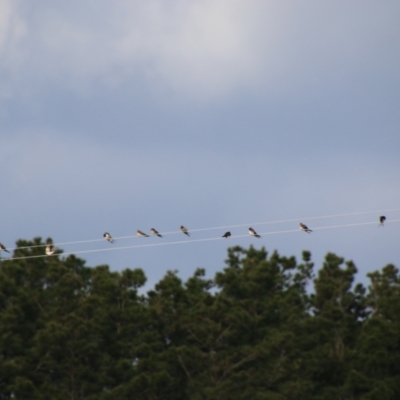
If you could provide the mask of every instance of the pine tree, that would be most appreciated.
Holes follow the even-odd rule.
[[[349,391],[355,396],[365,399],[394,400],[400,398],[400,279],[398,269],[392,265],[388,265],[381,270],[368,274],[371,281],[367,298],[369,307],[372,315],[364,324],[357,345],[358,357],[348,378]]]
[[[312,305],[312,318],[308,319],[302,336],[304,364],[306,375],[314,385],[312,399],[335,399],[345,398],[346,391],[345,382],[351,364],[355,356],[355,345],[364,320],[367,316],[365,301],[365,290],[362,285],[358,284],[353,288],[354,278],[357,270],[353,262],[347,261],[342,269],[344,259],[328,252],[322,268],[314,282],[315,293],[310,298]]]

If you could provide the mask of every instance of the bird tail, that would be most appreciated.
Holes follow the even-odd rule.
[[[257,238],[261,238],[262,237],[258,234],[253,235]]]

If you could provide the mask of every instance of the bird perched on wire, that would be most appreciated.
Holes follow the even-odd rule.
[[[104,238],[111,243],[114,243],[114,240],[111,235],[107,232],[106,231],[103,235]]]
[[[139,230],[137,230],[136,233],[138,236],[144,237],[148,237],[150,236],[145,233]]]
[[[225,238],[229,238],[231,235],[232,234],[228,231],[221,237]]]
[[[380,216],[379,218],[379,222],[380,222],[378,226],[378,227],[380,226],[384,226],[384,221],[385,223],[386,217],[384,216]]]
[[[0,251],[4,251],[10,253],[5,247],[4,245],[0,243]]]
[[[312,231],[312,230],[308,228],[305,224],[301,223],[300,222],[299,226],[301,230],[307,233],[311,233]]]
[[[250,227],[248,230],[248,233],[252,236],[259,238],[261,238],[261,236],[257,234],[255,230],[254,229]]]
[[[180,229],[185,235],[190,236],[189,232],[188,232],[187,228],[186,228],[182,225],[181,224]]]
[[[56,250],[56,249],[52,243],[51,239],[47,239],[46,243],[45,254],[49,256],[54,254]]]
[[[154,235],[159,236],[157,237],[162,237],[162,236],[155,228],[151,228],[150,232]]]

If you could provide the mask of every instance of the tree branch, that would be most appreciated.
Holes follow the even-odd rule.
[[[192,331],[190,328],[187,328],[187,330],[199,343],[203,344],[203,342],[198,338],[197,337]]]
[[[189,372],[183,362],[181,355],[178,355],[178,359],[181,365],[189,379],[191,379],[191,376]]]
[[[221,339],[226,331],[227,331],[231,328],[232,324],[228,326],[220,335],[216,340],[216,343],[221,340]]]
[[[253,353],[244,358],[240,361],[233,365],[224,372],[221,378],[222,379],[230,372],[235,369],[239,367],[245,363],[253,360],[259,356],[255,353]]]

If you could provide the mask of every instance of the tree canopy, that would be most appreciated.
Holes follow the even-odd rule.
[[[113,399],[164,400],[257,400],[344,399],[387,400],[400,398],[400,278],[398,269],[392,264],[368,275],[371,283],[367,288],[355,282],[357,270],[354,263],[328,252],[322,265],[316,272],[309,252],[304,251],[302,262],[264,249],[229,247],[225,267],[210,280],[200,268],[184,283],[175,271],[170,271],[146,294],[142,289],[147,277],[141,269],[112,272],[107,265],[88,267],[83,260],[73,255],[63,257],[61,252],[49,257],[30,257],[42,254],[44,244],[40,237],[30,241],[18,240],[13,259],[0,264],[0,399],[109,400]]]

